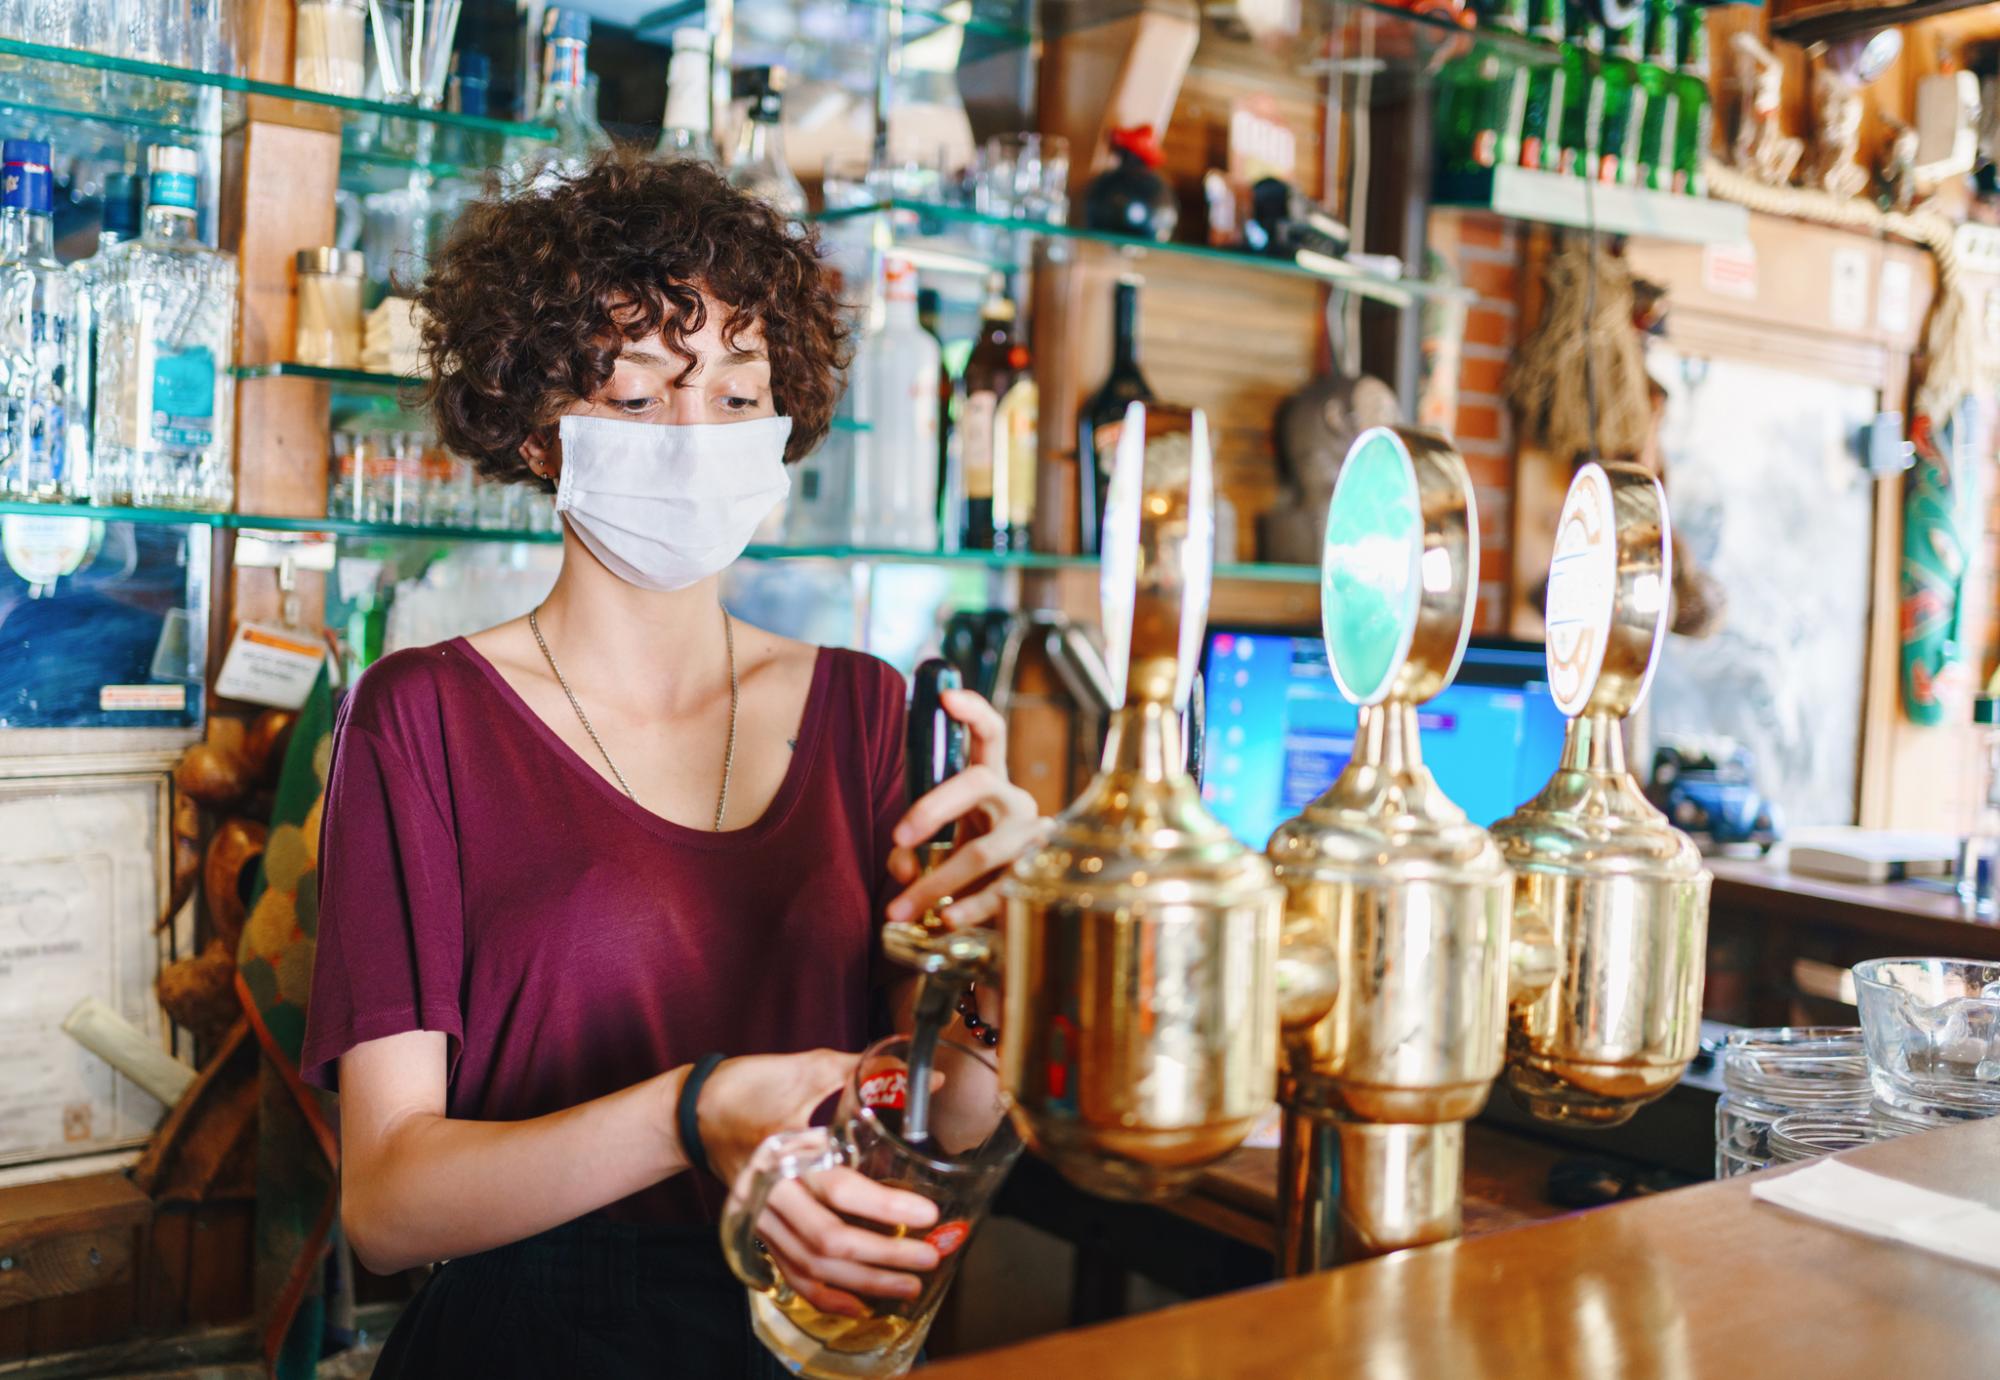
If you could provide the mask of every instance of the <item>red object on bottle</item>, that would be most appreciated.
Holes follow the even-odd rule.
[[[961,1218],[941,1223],[925,1235],[924,1240],[935,1248],[941,1256],[949,1256],[962,1246],[970,1233],[970,1224]]]
[[[1164,155],[1158,143],[1153,127],[1149,125],[1115,128],[1109,137],[1112,148],[1129,152],[1150,168],[1157,169],[1164,164]]]

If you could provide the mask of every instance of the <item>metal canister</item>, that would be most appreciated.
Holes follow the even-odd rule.
[[[1266,860],[1242,846],[1207,810],[1185,766],[1179,712],[1187,699],[1205,623],[1213,559],[1213,479],[1206,423],[1201,412],[1134,402],[1121,430],[1102,538],[1102,590],[1107,659],[1118,693],[1100,773],[1056,823],[1047,844],[1018,863],[1004,884],[1006,923],[1002,1075],[1022,1137],[1080,1187],[1115,1196],[1153,1199],[1181,1191],[1205,1167],[1237,1147],[1274,1098],[1278,1028],[1275,965],[1282,897]]]
[[[1322,564],[1322,615],[1330,668],[1340,692],[1360,707],[1350,762],[1325,793],[1275,833],[1267,849],[1288,896],[1281,965],[1285,1053],[1279,1264],[1285,1274],[1453,1237],[1461,1230],[1464,1122],[1481,1108],[1503,1063],[1512,877],[1492,839],[1442,792],[1422,762],[1417,707],[1449,685],[1467,643],[1477,582],[1478,540],[1473,488],[1463,460],[1443,438],[1423,431],[1380,428],[1364,433],[1349,451],[1330,505]]]
[[[1519,880],[1513,925],[1520,943],[1544,953],[1550,980],[1518,979],[1509,1018],[1507,1085],[1530,1112],[1546,1121],[1616,1124],[1675,1084],[1697,1050],[1710,878],[1693,843],[1651,804],[1627,768],[1619,721],[1640,703],[1651,681],[1667,619],[1672,585],[1670,530],[1664,492],[1650,473],[1632,464],[1585,464],[1574,478],[1559,520],[1547,598],[1547,652],[1551,692],[1569,722],[1559,767],[1541,792],[1491,831]]]

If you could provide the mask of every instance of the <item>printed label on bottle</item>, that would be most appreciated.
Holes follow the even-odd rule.
[[[996,523],[999,519],[1002,498],[1008,525],[1024,529],[1032,523],[1036,505],[1036,479],[1039,419],[1038,388],[1030,379],[1014,383],[999,404],[995,424],[995,465],[1005,465],[1004,496],[996,489]]]
[[[183,449],[205,448],[214,442],[216,378],[214,355],[205,345],[177,350],[160,349],[153,366],[150,429],[154,444]]]
[[[973,500],[988,500],[993,497],[997,401],[996,395],[990,389],[969,393],[961,410],[960,430],[965,496]]]

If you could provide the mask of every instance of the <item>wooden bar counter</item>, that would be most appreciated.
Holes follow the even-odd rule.
[[[920,1373],[936,1380],[1225,1380],[1229,1377],[1527,1378],[1692,1377],[1763,1380],[2000,1375],[2000,1273],[1843,1231],[1751,1199],[1751,1179],[1738,1177],[1370,1262],[938,1364]],[[1842,1157],[1859,1167],[2000,1208],[2000,1118],[1869,1146]]]

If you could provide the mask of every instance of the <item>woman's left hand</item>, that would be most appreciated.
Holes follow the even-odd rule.
[[[947,714],[968,728],[968,767],[913,802],[893,830],[894,847],[888,861],[889,873],[906,887],[886,908],[889,921],[915,921],[943,897],[953,900],[939,915],[956,930],[991,922],[1001,913],[997,887],[999,873],[1047,836],[1049,822],[1040,816],[1032,796],[1009,781],[1006,772],[1006,732],[1004,720],[982,696],[968,690],[947,690],[939,698]],[[917,850],[940,831],[956,822],[956,844],[948,860],[923,876]]]

